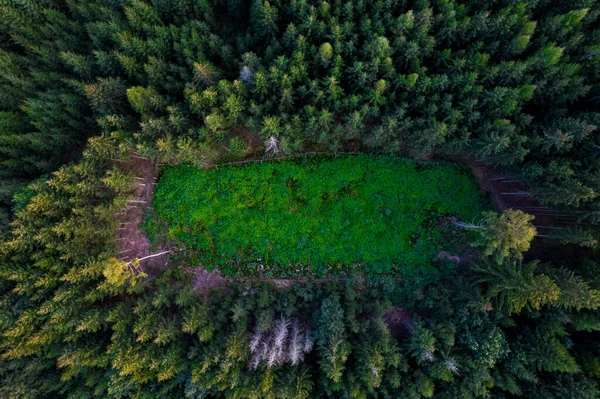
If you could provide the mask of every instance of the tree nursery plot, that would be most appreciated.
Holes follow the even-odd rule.
[[[207,267],[222,267],[225,273],[232,273],[232,268],[243,273],[250,273],[260,268],[276,268],[276,274],[288,273],[308,265],[321,276],[329,270],[337,271],[359,266],[369,272],[389,272],[393,269],[412,269],[428,265],[439,251],[455,244],[463,235],[445,225],[451,216],[470,221],[486,208],[473,177],[460,168],[443,163],[426,166],[399,158],[389,157],[352,156],[348,157],[260,163],[206,170],[185,166],[167,168],[159,181],[153,203],[154,211],[145,224],[146,232],[155,242],[162,233],[177,247],[187,251],[189,257],[199,260]]]

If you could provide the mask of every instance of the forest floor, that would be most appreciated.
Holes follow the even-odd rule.
[[[391,334],[397,338],[404,334],[408,332],[408,326],[412,325],[411,311],[408,310],[401,307],[394,306],[385,313],[383,317],[384,322],[387,324]]]
[[[588,248],[569,244],[564,244],[557,240],[547,237],[553,230],[566,228],[576,223],[574,218],[566,214],[561,214],[556,210],[545,206],[527,194],[531,190],[528,186],[499,168],[487,165],[479,161],[475,160],[473,156],[453,155],[442,155],[437,157],[468,166],[477,180],[481,191],[489,196],[490,200],[500,212],[507,209],[519,209],[526,213],[535,216],[533,223],[538,231],[539,236],[535,237],[529,250],[524,256],[527,261],[534,260],[549,261],[574,257],[581,258],[597,258],[598,254]]]
[[[115,161],[117,166],[124,172],[131,173],[134,177],[133,197],[119,215],[120,224],[117,233],[117,241],[119,245],[118,259],[127,262],[131,261],[136,258],[140,259],[151,255],[150,242],[144,235],[138,226],[143,222],[145,210],[150,206],[154,192],[158,168],[148,159],[132,154],[131,159],[126,161]],[[152,270],[161,269],[167,266],[166,256],[159,256],[146,259],[140,263],[141,270],[150,275]]]

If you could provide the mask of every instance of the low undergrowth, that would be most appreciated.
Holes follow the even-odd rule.
[[[458,231],[447,224],[448,217],[455,216],[462,220],[471,220],[487,208],[474,179],[464,168],[446,163],[420,164],[400,158],[363,155],[337,158],[324,157],[276,162],[257,163],[206,170],[188,166],[177,166],[164,169],[154,194],[153,207],[142,227],[153,243],[166,241],[178,248],[189,264],[200,264],[210,270],[216,267],[227,275],[278,277],[337,274],[410,272],[418,269],[429,268],[439,251],[452,249],[469,238],[466,233]]]

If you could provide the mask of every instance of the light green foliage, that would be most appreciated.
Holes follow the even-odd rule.
[[[416,360],[420,364],[433,362],[435,359],[435,342],[436,344],[435,338],[432,332],[420,323],[415,323],[410,329],[411,336],[408,347],[411,354]]]
[[[386,81],[384,80],[378,80],[375,84],[375,90],[378,94],[382,94],[385,91],[386,87]]]
[[[252,16],[252,23],[255,25],[256,29],[264,35],[274,35],[277,33],[278,29],[276,22],[278,18],[278,11],[276,7],[265,0],[254,0],[251,8]]]
[[[197,62],[193,64],[194,72],[194,77],[198,83],[204,86],[211,86],[217,83],[218,74],[214,67],[210,64],[206,62]]]
[[[539,265],[537,261],[525,263],[514,260],[500,264],[488,261],[483,261],[472,269],[478,277],[477,282],[487,284],[486,299],[497,299],[499,308],[506,309],[508,313],[520,313],[523,308],[540,310],[543,305],[559,307],[566,309],[598,309],[600,305],[600,291],[589,284],[586,278],[564,267],[557,268],[547,264]]]
[[[202,165],[209,160],[214,151],[212,151],[204,144],[192,139],[191,137],[179,137],[176,141],[171,134],[167,134],[165,137],[158,139],[156,143],[157,151],[164,162],[173,164],[182,163],[180,164]]]
[[[571,29],[577,27],[582,21],[588,13],[590,9],[586,8],[585,9],[575,10],[570,11],[566,14],[559,17],[564,28]]]
[[[58,347],[65,342],[75,342],[83,336],[91,342],[102,340],[108,308],[97,305],[105,298],[119,294],[139,292],[136,285],[146,275],[133,272],[122,262],[111,257],[114,253],[113,238],[117,224],[113,214],[123,206],[130,188],[126,183],[127,178],[114,169],[107,175],[106,164],[92,154],[91,149],[81,163],[61,168],[46,179],[41,179],[30,186],[27,202],[20,204],[13,228],[17,235],[9,242],[3,243],[0,267],[0,285],[4,291],[10,285],[15,295],[3,296],[2,305],[17,310],[6,320],[4,311],[0,317],[3,335],[2,342],[6,359],[19,359],[25,356],[37,356],[51,346]],[[51,367],[61,367],[64,381],[78,378],[93,368],[108,367],[105,352],[96,345],[86,347],[73,347],[49,354],[50,363],[33,361],[30,365],[39,364],[23,374],[29,376],[27,392],[41,390],[49,394],[55,390],[56,382],[50,382],[62,373],[44,371]],[[34,318],[30,308],[46,307],[47,311]],[[15,397],[16,391],[1,393],[5,397]],[[18,360],[9,367],[20,367]]]
[[[502,263],[506,258],[514,257],[518,259],[522,259],[522,253],[528,250],[532,240],[537,233],[531,222],[535,216],[527,214],[520,210],[509,209],[500,214],[493,212],[486,212],[483,214],[485,218],[483,226],[479,231],[481,236],[476,245],[483,247],[485,255],[492,255],[498,263]]]
[[[600,306],[600,291],[597,287],[591,286],[587,280],[573,271],[564,267],[558,268],[554,268],[547,265],[543,265],[542,271],[555,280],[556,284],[560,289],[560,295],[556,305],[569,309],[573,308],[578,310],[583,309],[598,309]]]
[[[146,87],[136,86],[127,90],[127,97],[132,107],[139,113],[146,114],[159,109],[164,105],[164,101],[158,93],[152,87]]]
[[[540,50],[539,55],[539,59],[541,64],[546,67],[550,67],[558,63],[561,56],[562,56],[564,49],[556,46],[555,44],[551,44]]]
[[[537,86],[533,85],[525,85],[519,88],[519,96],[524,99],[529,100],[533,98],[534,92]]]
[[[565,229],[560,229],[555,231],[551,233],[551,237],[555,239],[559,240],[566,244],[569,243],[585,247],[595,248],[598,244],[598,237],[594,233],[594,232],[583,228],[579,226],[570,226]]]
[[[242,157],[245,155],[246,151],[246,143],[243,137],[239,136],[236,136],[229,141],[229,148],[233,157]]]
[[[519,53],[525,50],[527,47],[530,41],[531,37],[530,35],[520,35],[515,38],[515,53]]]
[[[226,127],[227,125],[226,121],[224,117],[218,110],[214,110],[212,113],[206,116],[205,121],[206,126],[213,132],[216,132]]]
[[[507,308],[508,313],[517,313],[527,306],[531,308],[539,310],[542,306],[548,303],[554,303],[559,299],[561,291],[553,279],[544,274],[536,274],[537,262],[522,263],[514,260],[511,260],[503,264],[499,264],[490,262],[485,262],[480,265],[474,267],[472,271],[484,275],[477,280],[480,283],[489,283],[489,287],[488,294],[490,298],[499,296],[499,306]]]
[[[153,204],[158,223],[147,223],[146,228],[150,236],[162,233],[177,245],[199,254],[199,258],[209,267],[219,266],[226,272],[256,273],[254,264],[272,265],[276,275],[288,274],[295,269],[294,264],[306,265],[319,274],[351,269],[353,264],[363,264],[367,272],[411,271],[422,267],[435,257],[440,248],[452,245],[452,231],[442,232],[436,227],[442,217],[452,215],[470,219],[485,207],[472,178],[458,168],[445,164],[426,166],[395,158],[359,156],[334,159],[319,159],[229,167],[205,171],[187,167],[176,167],[165,170],[156,190]],[[160,225],[168,227],[164,232],[154,230]]]
[[[416,83],[419,77],[419,75],[415,73],[414,73],[407,76],[407,80],[409,87],[413,87]]]
[[[433,397],[434,393],[434,384],[432,380],[423,373],[419,373],[416,378],[415,381],[416,388],[419,393],[422,397],[429,398]]]
[[[339,387],[343,374],[346,362],[350,353],[351,348],[346,339],[344,324],[344,314],[339,302],[339,298],[333,297],[323,301],[318,321],[317,348],[321,356],[320,366],[322,371],[327,378],[331,379],[334,384],[334,390]]]
[[[333,54],[333,49],[331,44],[327,42],[321,45],[319,49],[319,58],[321,62],[324,66],[327,66],[331,61]]]
[[[401,350],[397,342],[391,334],[384,322],[380,319],[374,317],[360,324],[361,341],[352,342],[353,352],[358,361],[357,369],[361,372],[358,376],[362,381],[368,392],[376,392],[378,388],[385,386],[387,382],[383,378],[388,378],[389,374],[386,374],[386,370],[400,372],[402,355]]]
[[[148,276],[144,273],[136,273],[135,267],[124,262],[120,261],[114,258],[106,260],[106,265],[103,271],[103,274],[108,284],[106,288],[114,292],[119,292],[121,288],[126,286],[126,284],[133,286],[140,280],[142,280]]]
[[[215,327],[212,319],[205,304],[199,303],[192,307],[187,309],[183,315],[182,331],[190,334],[197,333],[198,337],[201,342],[209,341],[213,336],[215,332]]]

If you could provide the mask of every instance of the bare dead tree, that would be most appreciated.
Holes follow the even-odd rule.
[[[265,142],[265,150],[267,153],[271,153],[276,154],[280,152],[279,144],[280,144],[276,137],[272,136]]]
[[[296,319],[289,319],[282,315],[274,324],[270,332],[261,332],[257,330],[253,333],[248,342],[251,355],[248,366],[252,370],[257,369],[261,364],[265,364],[269,368],[287,363],[295,366],[299,364],[303,361],[305,353],[310,352],[313,346],[313,341],[311,332],[308,324]]]
[[[457,375],[459,374],[459,369],[454,359],[452,358],[447,358],[444,362],[444,364],[446,367],[452,374]]]

